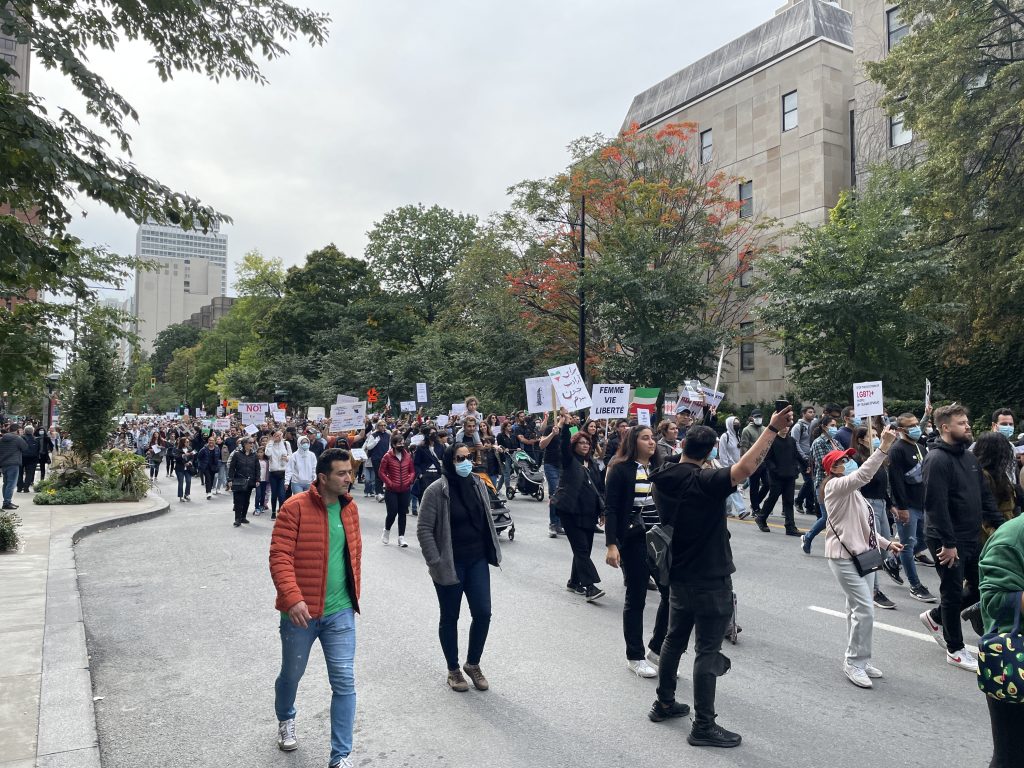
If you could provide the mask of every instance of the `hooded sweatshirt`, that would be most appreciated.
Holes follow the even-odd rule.
[[[994,529],[1005,521],[981,472],[976,458],[963,443],[950,444],[940,439],[926,456],[923,465],[925,492],[925,516],[926,538],[937,541],[942,547],[963,549],[976,554],[980,548],[980,533],[983,520],[990,523]]]
[[[315,471],[317,460],[315,453],[309,447],[309,440],[304,437],[299,439],[298,444],[299,449],[291,454],[288,459],[285,471],[285,483],[287,487],[293,482],[303,484],[311,484],[315,478]]]
[[[738,462],[741,456],[739,442],[739,438],[736,433],[736,426],[738,421],[735,416],[731,416],[726,419],[726,427],[725,432],[721,437],[719,445],[719,455],[718,459],[722,467],[729,467]]]

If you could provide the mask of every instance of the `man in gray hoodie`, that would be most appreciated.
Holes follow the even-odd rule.
[[[768,493],[767,470],[762,463],[749,478],[749,487],[751,507],[754,517],[759,516],[761,504]],[[747,453],[761,435],[764,430],[762,414],[760,410],[753,410],[750,416],[748,425],[743,429],[740,440],[741,455]]]
[[[19,508],[12,502],[13,494],[18,483],[21,470],[23,454],[28,447],[24,440],[17,432],[18,426],[13,423],[9,423],[0,439],[0,472],[3,478],[3,487],[2,492],[3,500],[2,509],[11,510]]]

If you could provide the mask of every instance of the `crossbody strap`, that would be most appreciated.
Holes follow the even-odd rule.
[[[836,537],[842,547],[852,558],[856,557],[843,542],[831,520],[827,513],[827,508],[826,510],[826,520]],[[869,539],[874,537],[875,541],[874,547],[877,551],[878,547],[876,535],[872,524],[872,530]],[[868,501],[869,511],[873,517],[874,511],[870,506],[870,503]],[[1019,617],[1019,610],[1018,612],[1018,619]]]

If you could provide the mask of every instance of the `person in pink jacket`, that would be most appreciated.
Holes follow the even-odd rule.
[[[396,430],[391,437],[390,448],[381,460],[378,472],[380,478],[384,485],[384,497],[387,513],[382,538],[384,544],[389,543],[390,531],[397,517],[399,534],[398,543],[399,547],[408,547],[405,538],[406,522],[411,500],[411,487],[415,477],[412,454],[405,446],[404,436]]]
[[[898,554],[902,549],[901,543],[892,542],[878,534],[872,506],[860,491],[882,466],[890,448],[897,436],[890,426],[882,432],[880,447],[860,466],[850,458],[855,452],[851,450],[834,450],[825,455],[822,462],[825,478],[819,490],[828,513],[825,546],[826,558],[846,596],[849,637],[843,670],[852,683],[862,688],[872,688],[872,679],[882,677],[882,672],[872,665],[872,638],[874,611],[873,598],[873,573],[860,575],[852,557],[878,548]]]

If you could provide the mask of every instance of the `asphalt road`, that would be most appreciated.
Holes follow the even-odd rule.
[[[821,556],[822,538],[809,558],[779,529],[764,535],[749,523],[731,522],[742,632],[738,646],[725,648],[733,670],[719,681],[718,720],[745,738],[737,750],[695,749],[684,742],[690,720],[653,724],[646,717],[657,681],[638,679],[626,669],[621,629],[621,575],[603,563],[603,547],[594,549],[607,597],[590,605],[563,589],[571,563],[568,542],[546,536],[546,503],[517,499],[511,506],[517,529],[514,543],[503,541],[503,568],[492,573],[493,621],[482,664],[492,690],[457,694],[445,687],[445,664],[437,641],[437,602],[410,525],[408,550],[380,543],[384,505],[359,497],[364,542],[362,614],[358,623],[355,764],[365,766],[505,767],[674,765],[785,767],[892,765],[903,766],[987,766],[991,752],[986,705],[971,674],[948,666],[916,617],[923,607],[893,583],[884,587],[899,609],[876,612],[875,663],[886,675],[872,691],[855,688],[840,672],[847,625],[842,617],[819,610],[843,612],[843,595]],[[273,692],[280,650],[267,558],[271,521],[265,516],[236,530],[227,495],[208,502],[199,493],[190,505],[176,503],[165,517],[87,537],[76,549],[93,676],[102,757],[105,768],[204,766],[307,768],[328,763],[330,690],[319,649],[316,645],[297,700],[299,750],[288,755],[277,750]],[[689,702],[690,654],[682,658],[679,700]],[[925,568],[924,583],[938,594],[936,575]],[[654,601],[648,604],[647,628],[653,625]],[[468,621],[460,629],[464,651]],[[160,486],[173,496],[169,479]]]

